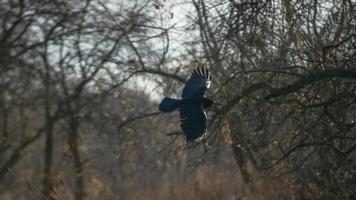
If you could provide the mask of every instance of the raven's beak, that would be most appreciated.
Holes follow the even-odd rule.
[[[214,102],[214,105],[222,106],[222,104],[218,102]]]

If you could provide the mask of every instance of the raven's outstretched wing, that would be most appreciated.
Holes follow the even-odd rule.
[[[180,107],[181,128],[186,136],[186,140],[189,141],[196,141],[206,133],[206,122],[207,120],[205,112],[203,106],[194,104],[188,101],[184,101],[184,102],[181,108]]]
[[[182,95],[182,99],[184,99],[189,98],[194,96],[197,97],[201,95],[202,96],[203,96],[206,90],[206,89],[210,87],[210,73],[208,69],[205,65],[201,65],[194,70],[190,78],[186,83],[184,89],[183,87]],[[199,95],[195,93],[199,91]]]
[[[182,101],[180,100],[174,99],[167,97],[163,99],[159,105],[159,110],[162,112],[170,112],[178,108],[182,105]]]

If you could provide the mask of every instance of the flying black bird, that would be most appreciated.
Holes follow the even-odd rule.
[[[186,137],[187,142],[194,142],[199,141],[205,136],[207,132],[206,125],[207,117],[204,109],[213,105],[214,101],[205,97],[205,91],[210,87],[211,77],[207,67],[203,65],[194,70],[190,78],[186,83],[183,89],[181,97],[182,99],[179,100],[166,97],[162,101],[159,106],[159,110],[163,112],[170,112],[176,109],[180,108],[180,114],[181,128],[184,133]]]

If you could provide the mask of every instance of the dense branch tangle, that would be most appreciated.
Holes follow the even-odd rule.
[[[309,181],[317,181],[320,177],[320,173],[312,170],[316,167],[326,171],[323,177],[330,181],[329,189],[333,187],[331,183],[340,184],[343,179],[338,179],[336,174],[344,172],[353,165],[346,162],[355,152],[355,141],[352,134],[355,130],[355,114],[354,110],[356,106],[355,89],[356,72],[355,67],[355,20],[353,12],[354,4],[350,1],[293,1],[287,0],[253,1],[230,1],[222,2],[202,0],[194,2],[198,17],[204,53],[211,61],[211,67],[215,74],[215,79],[220,85],[215,95],[221,98],[226,104],[217,110],[212,122],[217,134],[229,134],[232,141],[228,142],[234,150],[237,161],[242,169],[250,159],[257,169],[273,166],[272,172],[289,172],[297,177],[305,174],[310,177]],[[320,191],[329,191],[323,186],[319,186]],[[330,170],[336,164],[338,169]],[[215,140],[220,137],[211,137]],[[352,170],[354,177],[356,172]]]
[[[146,48],[153,37],[145,33],[150,29],[158,29],[163,32],[167,32],[165,28],[155,27],[151,18],[146,12],[150,8],[150,4],[139,3],[128,6],[125,12],[110,11],[114,17],[108,16],[108,12],[98,8],[104,3],[94,0],[81,1],[73,0],[69,1],[35,2],[24,0],[1,2],[0,9],[1,22],[0,35],[0,99],[1,119],[1,132],[0,155],[5,158],[1,161],[0,174],[0,180],[12,178],[11,170],[26,154],[42,137],[45,132],[43,175],[42,194],[36,197],[50,200],[55,198],[56,183],[58,182],[54,164],[58,162],[59,157],[56,151],[55,146],[63,142],[60,136],[63,131],[67,134],[65,141],[71,155],[75,174],[75,199],[83,199],[85,187],[84,181],[85,173],[84,159],[80,148],[81,144],[82,124],[92,115],[91,110],[95,109],[111,95],[120,91],[125,91],[124,85],[133,75],[142,74],[149,74],[163,75],[175,78],[179,81],[183,80],[180,76],[145,66],[155,66],[142,56],[142,52],[136,51],[136,43]],[[168,46],[166,46],[164,52],[156,54],[159,65],[164,64]],[[128,124],[137,119],[141,119],[152,114],[143,114],[143,116],[135,117],[122,121],[122,125]],[[141,61],[136,70],[132,70],[132,57],[136,57]],[[162,34],[154,36],[158,40],[162,38]],[[40,156],[42,148],[36,150]],[[18,121],[15,113],[20,113]],[[112,64],[115,59],[117,65]],[[152,113],[151,109],[145,112]],[[139,39],[134,41],[129,38]]]

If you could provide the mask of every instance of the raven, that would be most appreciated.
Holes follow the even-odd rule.
[[[162,101],[159,106],[159,110],[163,112],[170,112],[176,109],[180,108],[180,116],[181,128],[186,138],[187,142],[197,142],[202,140],[206,136],[207,132],[206,125],[207,117],[204,109],[213,105],[214,101],[205,97],[205,91],[210,87],[211,79],[210,73],[208,69],[205,65],[201,65],[194,70],[190,78],[186,83],[182,91],[181,99],[176,99],[165,97]]]

